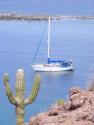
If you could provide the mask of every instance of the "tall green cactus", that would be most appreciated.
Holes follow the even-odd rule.
[[[17,125],[24,125],[24,109],[27,104],[29,104],[33,103],[37,95],[39,89],[40,83],[40,76],[38,75],[36,75],[34,82],[34,83],[31,93],[27,99],[26,100],[24,96],[25,92],[25,82],[24,73],[23,69],[19,69],[17,72],[16,77],[16,96],[14,96],[12,92],[9,84],[9,80],[8,73],[5,73],[3,79],[6,90],[6,95],[7,95],[10,102],[12,104],[16,106],[16,111]]]

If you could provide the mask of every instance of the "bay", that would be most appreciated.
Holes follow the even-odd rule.
[[[63,99],[66,100],[69,98],[68,94],[71,87],[75,86],[79,86],[83,88],[87,87],[88,76],[94,71],[94,20],[71,20],[65,19],[67,20],[63,20],[51,21],[51,46],[50,50],[52,59],[53,58],[58,58],[68,59],[72,57],[75,63],[75,71],[73,72],[69,72],[65,73],[61,72],[57,73],[38,73],[40,74],[42,79],[41,84],[40,90],[37,98],[35,102],[32,104],[26,107],[25,123],[26,122],[28,122],[31,116],[37,114],[37,113],[45,111],[53,104],[59,99]],[[13,92],[15,95],[15,78],[16,70],[19,68],[23,68],[25,72],[26,86],[26,98],[29,95],[33,84],[34,77],[36,73],[33,70],[31,66],[33,58],[37,48],[39,42],[42,36],[45,27],[45,31],[39,51],[36,58],[36,63],[44,63],[46,62],[47,52],[47,28],[48,22],[43,22],[45,21],[39,22],[28,22],[22,21],[24,22],[20,22],[10,21],[12,22],[1,21],[0,24],[0,84],[0,123],[3,125],[9,125],[15,124],[16,121],[15,116],[15,107],[9,103],[9,102],[5,94],[5,89],[2,81],[4,72],[8,72],[10,77],[10,84]]]

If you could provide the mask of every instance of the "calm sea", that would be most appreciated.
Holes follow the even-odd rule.
[[[26,108],[25,122],[28,122],[31,116],[36,114],[40,112],[46,111],[50,106],[56,102],[56,100],[61,99],[67,100],[69,97],[69,91],[72,86],[80,86],[82,89],[87,87],[88,76],[94,71],[94,20],[79,20],[73,19],[71,20],[67,19],[65,20],[51,21],[51,43],[50,54],[52,58],[67,59],[73,58],[75,65],[75,72],[43,73],[39,73],[42,79],[39,94],[35,102],[27,107]],[[8,72],[10,77],[10,84],[15,96],[15,76],[17,68],[23,68],[25,72],[26,88],[26,98],[29,95],[32,87],[34,77],[36,73],[33,70],[31,66],[34,55],[36,51],[38,45],[42,37],[42,42],[38,53],[35,62],[38,63],[45,63],[47,55],[47,26],[48,22],[29,22],[21,21],[23,22],[15,21],[8,22],[6,21],[1,21],[0,24],[0,84],[0,125],[12,125],[16,123],[15,114],[15,107],[10,104],[5,94],[5,90],[2,79],[4,72]],[[15,11],[25,13],[48,14],[52,14],[60,15],[64,13],[66,15],[93,15],[94,11],[94,4],[93,0],[89,0],[81,2],[81,0],[77,0],[76,2],[72,0],[56,0],[53,2],[48,2],[48,0],[28,0],[27,2],[20,0],[20,3],[18,0],[15,2],[11,0],[7,0],[7,2],[0,0],[0,10],[8,12],[11,11]],[[42,36],[45,27],[45,31],[43,37]],[[53,4],[53,9],[52,7]]]

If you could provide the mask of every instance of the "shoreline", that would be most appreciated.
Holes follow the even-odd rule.
[[[10,13],[4,13],[0,12],[0,21],[1,21],[5,20],[3,21],[9,21],[13,20],[20,21],[24,20],[25,21],[44,21],[48,20],[49,16],[50,15],[32,15],[22,14],[14,12]],[[84,19],[85,20],[90,19],[94,19],[94,16],[65,16],[61,15],[59,16],[50,16],[52,20],[56,20],[67,19]]]
[[[86,90],[83,89],[83,90],[78,87],[75,87],[71,88],[69,93],[70,97],[69,100],[63,103],[56,104],[49,108],[46,112],[42,112],[31,117],[29,123],[25,124],[26,125],[94,125],[94,90],[94,86]]]

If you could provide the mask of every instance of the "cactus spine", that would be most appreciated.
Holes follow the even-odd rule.
[[[36,75],[34,82],[34,83],[31,93],[28,98],[25,99],[24,95],[25,93],[25,82],[24,73],[23,69],[19,69],[17,72],[16,77],[16,96],[14,96],[11,90],[9,83],[9,78],[7,73],[4,74],[4,78],[3,79],[6,90],[6,95],[7,95],[10,102],[12,104],[16,106],[16,111],[17,125],[24,125],[24,109],[27,104],[29,104],[33,103],[38,93],[39,88],[40,84],[40,76],[38,75]]]

